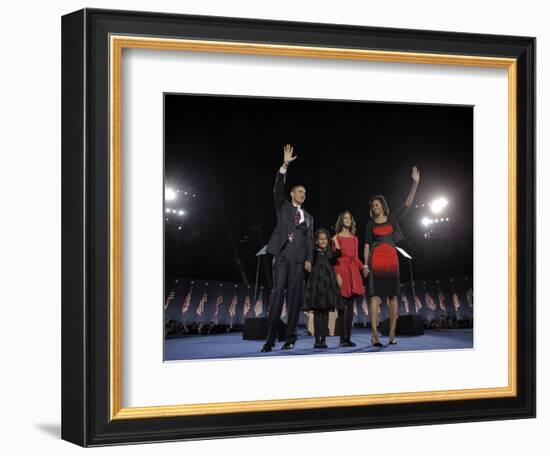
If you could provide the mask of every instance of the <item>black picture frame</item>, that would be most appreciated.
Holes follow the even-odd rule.
[[[62,438],[84,447],[130,443],[342,430],[525,418],[535,418],[536,341],[535,281],[535,38],[386,28],[141,12],[85,9],[62,17]],[[503,57],[517,59],[517,221],[517,288],[517,395],[513,397],[289,410],[114,420],[110,418],[109,283],[109,36],[113,34],[244,42],[457,55]]]

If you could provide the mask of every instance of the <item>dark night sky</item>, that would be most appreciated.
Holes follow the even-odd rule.
[[[284,144],[291,143],[298,158],[290,166],[287,179],[288,192],[293,184],[304,184],[307,190],[305,208],[313,215],[315,228],[333,226],[340,211],[347,208],[355,215],[361,245],[368,212],[368,198],[381,192],[394,210],[405,200],[411,185],[411,169],[415,164],[421,171],[421,180],[414,204],[426,203],[443,194],[450,202],[445,216],[450,217],[439,237],[436,231],[429,240],[424,238],[425,229],[419,221],[425,216],[432,216],[427,207],[410,210],[402,225],[407,240],[400,245],[415,257],[414,268],[416,279],[433,279],[455,274],[471,274],[473,257],[473,107],[453,106],[187,95],[167,94],[165,100],[165,186],[180,189],[177,201],[166,203],[166,207],[186,210],[185,216],[168,216],[165,240],[166,275],[190,278],[254,283],[256,263],[254,253],[267,243],[276,222],[272,199],[272,189],[276,172],[282,162]],[[269,270],[264,267],[259,281],[269,285]],[[409,269],[402,269],[402,280],[408,280],[404,275]]]

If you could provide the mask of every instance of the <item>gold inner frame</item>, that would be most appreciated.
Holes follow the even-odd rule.
[[[127,419],[184,416],[231,413],[303,409],[437,401],[512,397],[517,395],[517,336],[516,332],[517,310],[517,227],[516,223],[517,193],[517,143],[516,139],[517,119],[517,60],[511,58],[380,51],[355,49],[194,40],[110,35],[110,44],[110,248],[110,419]],[[122,408],[121,401],[122,375],[121,369],[122,341],[121,335],[122,321],[122,273],[121,236],[122,230],[121,185],[121,104],[122,82],[121,75],[122,51],[126,48],[279,56],[311,58],[445,65],[496,68],[503,68],[508,70],[508,243],[508,386],[503,387],[361,395],[196,404],[185,404],[165,406],[130,407]]]

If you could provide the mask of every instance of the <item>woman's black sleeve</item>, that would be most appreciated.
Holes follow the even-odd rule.
[[[371,230],[372,224],[370,220],[369,220],[366,225],[365,238],[365,244],[369,244],[370,247],[372,247],[372,228]]]
[[[393,219],[398,220],[402,219],[406,214],[410,208],[410,206],[407,206],[403,203],[400,207],[391,213],[393,217]]]

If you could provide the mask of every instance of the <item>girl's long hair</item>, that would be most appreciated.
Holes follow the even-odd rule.
[[[349,210],[344,210],[343,212],[339,214],[335,227],[335,231],[337,235],[339,233],[343,230],[344,226],[343,219],[345,215],[345,214],[349,214],[351,218],[351,224],[350,231],[352,235],[355,235],[357,229],[355,220],[352,214]]]
[[[372,209],[372,203],[376,200],[380,201],[383,208],[384,215],[388,215],[390,211],[386,200],[384,196],[379,194],[370,198],[369,203],[369,214],[372,220],[373,218],[374,220],[374,215]]]

